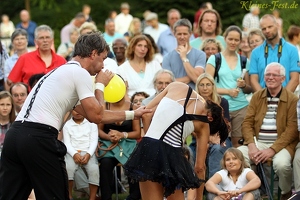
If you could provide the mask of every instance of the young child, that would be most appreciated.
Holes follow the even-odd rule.
[[[131,102],[134,106],[139,107],[141,106],[142,102],[144,99],[149,97],[149,95],[147,93],[143,92],[137,92],[133,94],[131,98]]]
[[[72,199],[72,194],[74,175],[75,171],[80,167],[85,167],[88,177],[89,188],[90,194],[90,200],[95,199],[99,184],[99,173],[98,162],[94,153],[96,149],[98,140],[98,128],[96,124],[90,122],[77,112],[73,110],[72,113],[72,118],[68,121],[66,123],[63,129],[63,140],[67,148],[67,153],[65,157],[67,173],[68,173],[69,185],[69,198]]]
[[[15,119],[14,105],[13,102],[12,97],[10,93],[6,91],[1,91],[0,94],[0,135],[0,158],[1,156],[1,152],[3,143],[5,138],[6,132]]]
[[[150,96],[147,93],[143,92],[136,92],[132,95],[131,100],[133,110],[134,109],[138,108],[142,105],[142,101]],[[144,130],[143,129],[143,125],[141,120],[141,138],[137,140],[139,142],[141,139],[145,134]]]
[[[258,189],[261,185],[261,181],[254,171],[250,169],[241,151],[235,148],[228,148],[225,152],[221,162],[222,169],[216,173],[206,182],[205,186],[207,191],[209,192],[207,196],[207,200],[235,199],[252,200],[256,200],[260,198],[260,193]]]

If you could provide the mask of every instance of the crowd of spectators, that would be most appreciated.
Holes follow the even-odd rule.
[[[182,16],[179,9],[172,8],[163,16],[158,16],[156,12],[145,11],[143,20],[130,14],[130,5],[125,2],[120,5],[120,13],[113,10],[103,24],[105,28],[102,35],[109,47],[103,68],[122,76],[126,86],[126,93],[120,102],[106,103],[106,110],[128,110],[143,105],[144,107],[172,82],[177,81],[187,84],[207,100],[214,101],[222,107],[231,133],[224,144],[209,143],[207,152],[203,152],[207,157],[207,179],[213,177],[213,182],[222,180],[216,174],[221,168],[226,171],[225,167],[220,165],[220,161],[225,162],[223,156],[226,149],[232,146],[242,152],[243,157],[234,151],[230,155],[251,165],[273,159],[273,166],[278,177],[281,190],[281,199],[285,200],[292,196],[292,189],[300,192],[300,145],[299,140],[300,122],[299,77],[300,39],[300,27],[292,24],[285,34],[279,12],[275,10],[271,13],[260,16],[260,8],[254,5],[242,20],[242,27],[234,26],[222,27],[222,18],[209,2],[203,3],[195,15],[195,20],[191,22]],[[26,10],[20,10],[20,22],[15,26],[6,14],[2,15],[0,27],[0,116],[1,128],[0,139],[1,151],[6,132],[20,111],[27,96],[40,77],[72,60],[75,46],[79,36],[99,31],[91,16],[91,6],[83,5],[82,11],[77,13],[69,23],[60,29],[60,44],[56,50],[54,46],[54,35],[51,27],[31,20],[30,13]],[[96,193],[101,194],[101,200],[110,200],[113,192],[113,169],[120,163],[117,159],[98,157],[100,168],[93,165],[98,162],[95,155],[96,147],[94,130],[81,127],[95,128],[85,119],[74,112],[63,130],[63,140],[67,147],[66,163],[69,180],[69,198],[72,199],[73,180],[78,168],[86,165],[91,200],[96,198]],[[123,138],[137,140],[144,136],[143,125],[140,120],[129,120],[121,123],[99,124],[97,134],[100,140],[117,141]],[[138,184],[133,184],[129,179],[130,193],[127,199],[137,200],[141,198]],[[189,144],[194,159],[197,146],[195,136]],[[197,191],[196,199],[202,199],[203,188]],[[216,190],[210,180],[207,185],[212,193]],[[212,135],[210,140],[218,140],[219,135]],[[229,195],[240,195],[239,188],[235,188],[236,192]],[[165,16],[168,25],[159,21]],[[214,196],[224,197],[224,193],[215,193]],[[255,195],[246,193],[253,200]],[[254,143],[256,137],[259,145]],[[251,180],[255,178],[251,174]],[[99,186],[101,192],[97,192]]]

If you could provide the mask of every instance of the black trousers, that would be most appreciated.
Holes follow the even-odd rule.
[[[57,140],[57,135],[58,131],[54,128],[48,125],[30,122],[22,122],[17,121],[11,126],[6,135],[1,157],[0,176],[0,200],[27,200],[32,188],[34,189],[37,200],[68,200],[68,182],[64,159],[64,155],[66,154],[66,147],[62,142]]]
[[[105,157],[100,159],[100,167],[99,165],[100,171],[100,184],[101,196],[101,200],[112,200],[112,196],[114,189],[114,184],[113,171],[114,167],[120,162],[118,160],[114,158],[109,158]]]

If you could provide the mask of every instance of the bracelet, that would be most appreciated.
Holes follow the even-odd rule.
[[[96,84],[95,82],[95,90],[97,90],[97,89],[103,92],[104,92],[104,87],[105,87],[103,83],[101,83],[97,82]]]
[[[123,132],[124,138],[127,139],[128,137],[128,133],[127,132]]]
[[[125,120],[133,120],[134,118],[134,111],[125,111]]]

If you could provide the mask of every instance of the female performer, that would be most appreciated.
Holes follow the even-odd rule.
[[[158,200],[163,199],[164,196],[175,200],[184,199],[183,191],[190,188],[199,188],[201,183],[205,177],[205,161],[210,132],[212,133],[221,132],[226,134],[220,136],[222,143],[226,138],[228,133],[227,128],[222,116],[222,108],[216,104],[210,101],[206,102],[202,97],[185,84],[180,82],[174,82],[170,84],[147,105],[147,108],[152,108],[153,112],[143,116],[144,129],[146,134],[143,138],[130,157],[128,161],[124,166],[125,174],[134,180],[140,181],[140,188],[143,200],[157,199]],[[186,158],[182,148],[184,142],[187,135],[192,134],[190,133],[195,132],[198,145],[197,148],[197,156],[195,166],[195,172]]]

